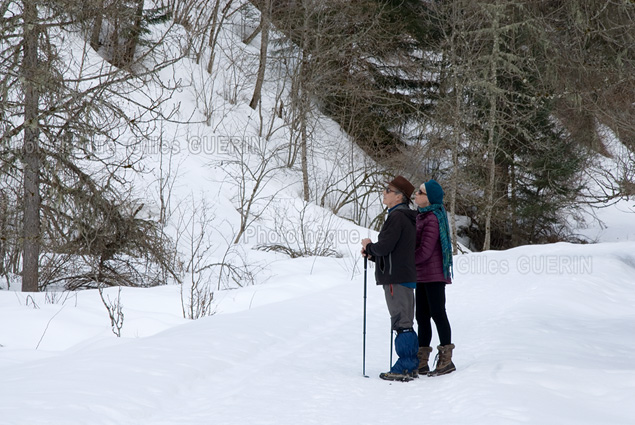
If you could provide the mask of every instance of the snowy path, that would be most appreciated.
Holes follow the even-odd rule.
[[[260,287],[243,309],[180,325],[150,337],[135,339],[104,339],[95,344],[1,367],[0,424],[180,425],[219,424],[408,424],[431,423],[466,424],[631,424],[635,418],[635,309],[635,265],[633,243],[586,248],[567,245],[549,246],[549,255],[593,255],[592,274],[543,275],[521,274],[514,270],[520,256],[545,255],[542,247],[531,247],[501,253],[473,254],[474,261],[509,262],[508,273],[480,273],[472,263],[470,275],[461,273],[448,291],[449,311],[457,347],[455,361],[459,371],[446,377],[420,379],[409,383],[387,383],[376,376],[388,367],[389,327],[381,290],[369,284],[367,359],[368,380],[361,377],[362,282],[333,279],[339,273],[326,267],[306,279],[316,287],[290,298],[287,283]]]

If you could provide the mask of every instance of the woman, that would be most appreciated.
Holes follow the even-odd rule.
[[[416,302],[416,317],[418,325],[418,342],[419,374],[426,374],[430,376],[440,376],[457,370],[452,362],[452,350],[456,347],[451,342],[451,329],[445,307],[445,284],[451,284],[452,270],[452,247],[446,210],[443,205],[444,193],[439,183],[434,180],[430,180],[422,185],[415,195],[415,202],[418,207],[415,259],[417,271]],[[431,318],[435,323],[439,337],[438,358],[435,370],[430,372],[428,364],[429,356],[432,350],[430,346],[432,335]]]

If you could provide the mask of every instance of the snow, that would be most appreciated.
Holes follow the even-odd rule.
[[[632,201],[624,201],[601,211],[580,234],[597,243],[585,245],[559,244],[523,247],[503,252],[468,253],[455,257],[455,282],[447,288],[448,311],[453,331],[457,372],[439,378],[421,378],[410,383],[389,383],[377,377],[389,368],[389,319],[382,292],[369,269],[366,368],[369,379],[362,377],[363,273],[358,243],[365,237],[376,238],[376,233],[331,214],[329,209],[300,201],[300,172],[294,168],[281,170],[269,179],[256,206],[262,214],[237,245],[231,245],[241,220],[236,210],[238,185],[231,177],[234,152],[223,143],[230,138],[256,142],[261,112],[263,127],[279,129],[268,142],[268,150],[282,145],[289,139],[284,120],[273,115],[282,70],[272,60],[263,94],[262,112],[248,108],[257,62],[257,39],[248,47],[239,43],[239,23],[222,31],[214,72],[210,75],[188,58],[160,72],[166,86],[180,80],[182,87],[165,106],[167,112],[180,105],[179,120],[199,123],[161,123],[162,141],[171,144],[173,157],[149,145],[143,162],[148,174],[137,176],[137,192],[147,200],[147,215],[158,217],[160,181],[172,185],[169,234],[176,238],[182,254],[209,264],[228,257],[256,272],[253,281],[231,289],[217,290],[218,271],[190,276],[214,284],[213,315],[193,321],[184,318],[183,284],[141,289],[120,288],[124,317],[120,339],[113,334],[108,314],[97,290],[22,294],[16,281],[0,292],[0,425],[92,425],[313,424],[394,423],[501,424],[635,424],[635,277],[635,224]],[[323,193],[329,181],[345,187],[353,183],[354,166],[364,169],[368,160],[329,119],[317,116],[311,160],[312,193]],[[278,237],[276,226],[293,239],[302,231],[314,240],[333,234],[330,246],[340,258],[310,257],[292,259],[280,253],[255,250]],[[101,66],[100,58],[76,40],[72,55],[84,52],[92,69]],[[186,251],[199,235],[211,249],[203,254]],[[205,107],[215,111],[208,126],[203,124]],[[117,300],[119,288],[108,288],[105,296]],[[368,205],[370,218],[380,209],[377,201]],[[176,27],[170,40],[186,39]],[[148,82],[146,94],[160,91]]]
[[[376,287],[370,270],[368,295],[366,380],[362,373],[363,275],[357,260],[353,277],[344,258],[313,258],[287,259],[272,253],[270,265],[278,271],[272,282],[224,292],[216,301],[216,315],[194,321],[181,318],[178,286],[144,289],[122,288],[121,296],[125,317],[121,339],[111,334],[108,316],[95,290],[63,295],[55,304],[45,302],[45,294],[33,294],[27,306],[24,294],[0,291],[0,366],[2,381],[0,388],[0,423],[5,424],[256,424],[315,424],[399,423],[500,424],[523,423],[550,424],[631,424],[635,418],[635,338],[635,242],[586,245],[559,244],[518,248],[503,252],[472,253],[455,257],[457,270],[454,283],[447,289],[448,311],[454,333],[456,373],[438,378],[421,378],[409,383],[392,383],[380,380],[377,374],[389,368],[389,320],[381,289]],[[115,287],[106,292],[116,298]]]
[[[576,230],[577,232],[587,240],[594,242],[600,241],[609,242],[635,241],[635,202],[632,200],[620,200],[609,207],[601,208],[588,211],[585,218],[587,222],[592,224]]]

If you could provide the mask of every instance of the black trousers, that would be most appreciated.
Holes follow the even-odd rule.
[[[424,283],[418,282],[416,289],[416,318],[418,326],[418,338],[420,347],[429,347],[432,339],[432,334],[431,319],[435,323],[441,345],[446,345],[451,344],[451,329],[445,307],[446,300],[445,295],[445,289],[446,283],[442,282],[430,282]]]

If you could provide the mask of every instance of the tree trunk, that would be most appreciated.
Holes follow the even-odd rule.
[[[521,244],[519,237],[517,210],[518,206],[517,201],[517,196],[516,167],[514,161],[514,157],[512,157],[512,162],[510,166],[511,199],[511,230],[512,234],[511,236],[511,240],[512,248]]]
[[[302,111],[300,127],[301,125],[301,163],[303,182],[304,201],[309,203],[310,197],[310,191],[308,169],[308,145],[307,122],[307,113],[306,104],[308,101],[308,95],[305,89],[302,89],[301,94]]]
[[[103,0],[96,2],[94,14],[94,21],[90,39],[90,46],[96,51],[100,50],[101,44],[101,32],[103,20]]]
[[[261,31],[262,27],[262,18],[261,21],[254,31],[248,36],[242,40],[245,45],[246,43],[246,45],[250,44],[260,31]]]
[[[496,135],[497,119],[496,115],[497,109],[497,94],[496,90],[497,86],[498,61],[500,50],[500,37],[499,30],[500,10],[497,3],[494,12],[494,16],[492,24],[493,37],[492,56],[490,62],[490,70],[488,95],[490,107],[489,114],[488,125],[487,161],[488,177],[486,191],[485,220],[485,235],[484,239],[483,250],[489,250],[491,246],[491,226],[496,178],[496,163],[495,159],[497,148]]]
[[[458,240],[456,218],[456,201],[458,190],[458,174],[459,168],[458,153],[460,141],[459,127],[454,127],[453,132],[452,157],[453,168],[451,173],[450,190],[450,220],[452,237],[453,251],[454,255],[458,254]],[[457,107],[459,106],[458,95],[457,96]]]
[[[8,267],[5,264],[6,248],[6,244],[9,239],[8,234],[8,201],[7,197],[2,189],[0,189],[0,275],[4,275]]]
[[[137,7],[134,13],[134,21],[130,33],[126,42],[123,60],[123,65],[125,66],[130,65],[134,61],[134,57],[136,50],[138,44],[140,39],[142,29],[141,27],[143,18],[144,0],[137,0]]]
[[[301,161],[303,184],[304,201],[309,203],[310,197],[310,191],[308,169],[308,138],[307,129],[309,93],[308,92],[308,83],[309,79],[308,60],[306,57],[309,51],[309,26],[308,7],[305,11],[303,30],[303,43],[301,55],[301,60],[299,76],[300,85],[299,90],[300,113]]]
[[[220,4],[220,0],[217,0],[214,7],[211,17],[210,32],[208,44],[210,48],[210,55],[207,67],[207,71],[210,75],[213,70],[213,66],[215,58],[215,51],[220,33],[226,19],[230,13],[230,9],[233,3],[233,0],[227,1],[220,13],[219,17]],[[198,54],[202,54],[202,45],[201,50]],[[198,64],[198,57],[197,62]]]
[[[212,73],[215,57],[216,38],[218,33],[220,33],[219,20],[218,14],[220,9],[220,0],[216,0],[208,23],[210,30],[208,45],[210,48],[210,54],[207,66],[207,71],[210,75]],[[203,54],[205,37],[201,37],[201,45],[197,55],[196,63],[198,64]]]
[[[23,188],[24,192],[23,255],[22,288],[23,292],[38,292],[38,274],[40,243],[40,205],[39,182],[40,153],[39,148],[39,125],[38,121],[39,107],[39,94],[37,81],[38,67],[38,45],[39,33],[37,4],[32,0],[25,0],[23,4],[24,12],[24,53],[22,73],[24,79],[25,123],[23,152],[24,174]]]
[[[253,95],[249,105],[254,111],[260,100],[262,87],[265,75],[266,61],[268,48],[269,36],[270,14],[270,8],[271,0],[265,0],[263,9],[261,13],[261,22],[260,26],[262,30],[260,50],[260,60],[256,83]]]
[[[453,140],[452,141],[452,161],[453,167],[451,175],[450,188],[450,193],[451,197],[450,204],[450,215],[452,234],[453,254],[458,255],[458,239],[456,219],[456,210],[458,189],[459,169],[459,151],[461,139],[461,121],[462,99],[460,94],[464,91],[459,86],[459,63],[456,52],[456,39],[459,28],[455,26],[459,21],[453,19],[453,29],[450,36],[450,60],[452,76],[452,83],[454,99],[454,123],[452,131]],[[451,16],[455,17],[458,15],[453,7]]]
[[[120,67],[122,63],[121,58],[122,57],[119,37],[120,21],[121,17],[115,16],[113,19],[111,32],[109,36],[110,37],[111,59],[111,63],[117,67]]]

